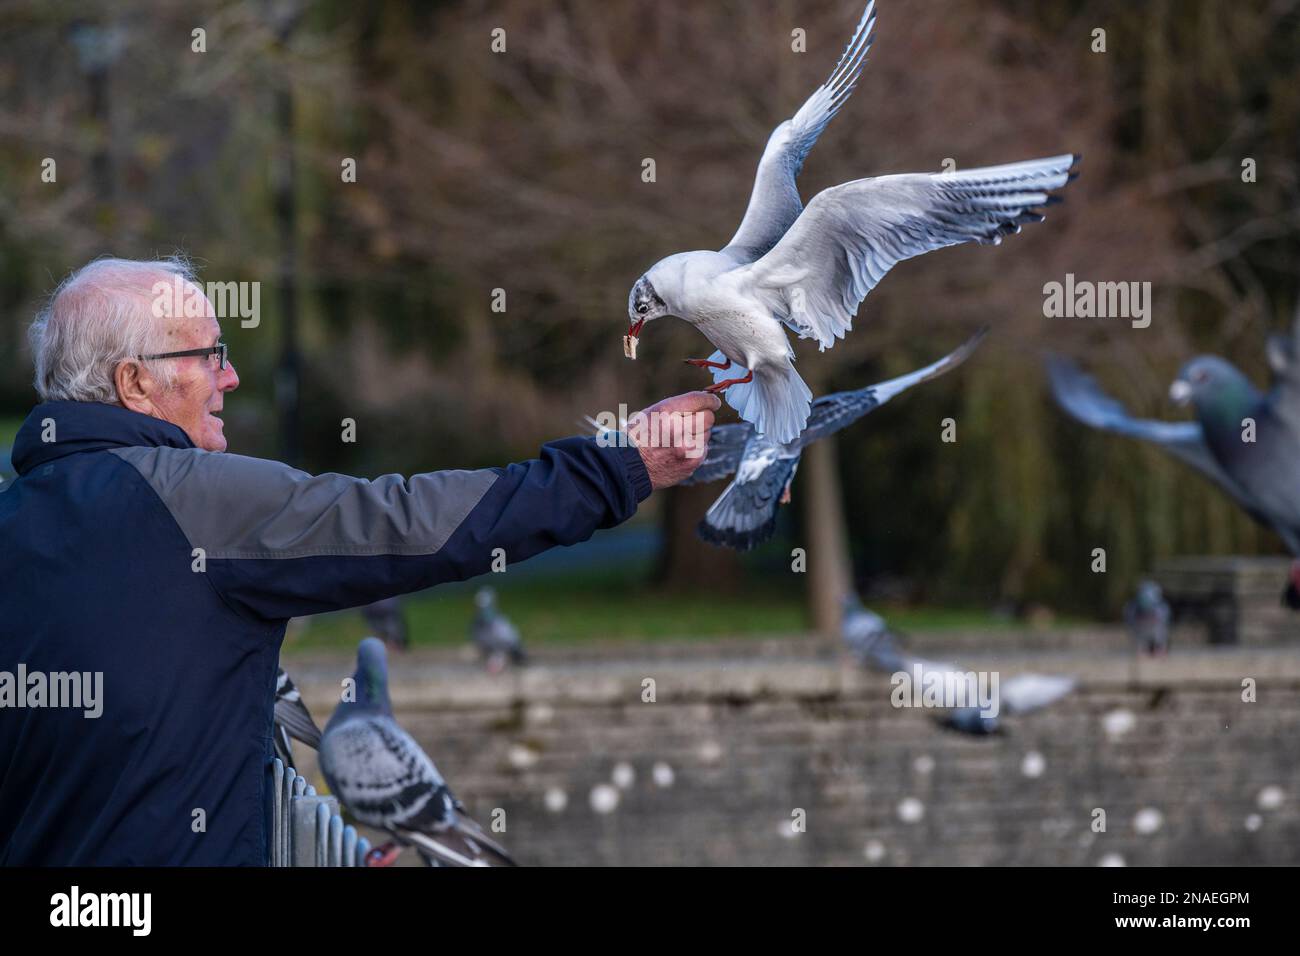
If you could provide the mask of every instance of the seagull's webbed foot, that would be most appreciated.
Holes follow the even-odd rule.
[[[724,391],[729,387],[733,385],[749,383],[753,380],[753,371],[751,370],[742,378],[727,379],[716,383],[706,388],[705,391],[712,394],[718,394]]]
[[[713,368],[723,370],[730,368],[732,360],[728,359],[723,363],[718,363],[708,359],[686,359],[684,363],[700,368]]]
[[[369,851],[365,859],[365,866],[370,867],[387,867],[394,863],[402,851],[402,847],[396,843],[390,841]]]

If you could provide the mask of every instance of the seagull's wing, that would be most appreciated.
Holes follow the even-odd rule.
[[[1070,693],[1076,686],[1076,680],[1070,677],[1024,674],[1015,676],[1000,682],[999,691],[1000,709],[1007,713],[1019,714],[1046,707]]]
[[[1047,362],[1050,384],[1056,402],[1071,416],[1090,427],[1150,442],[1197,470],[1222,488],[1242,507],[1263,524],[1271,526],[1270,522],[1259,513],[1252,499],[1215,459],[1206,442],[1200,422],[1170,422],[1134,418],[1120,402],[1104,393],[1094,378],[1068,359],[1057,355],[1048,355]]]
[[[321,738],[321,732],[302,700],[299,692],[283,668],[278,668],[274,712],[274,719],[277,729],[281,729],[291,737],[300,741],[315,749],[319,749]]]
[[[863,179],[832,187],[818,194],[774,247],[746,268],[756,293],[772,313],[803,338],[815,339],[823,349],[830,347],[849,330],[860,303],[897,262],[940,248],[969,241],[995,245],[1006,235],[1018,232],[1022,223],[1042,221],[1040,208],[1055,199],[1048,193],[1067,184],[1074,154],[943,174],[906,174]]]
[[[780,499],[793,479],[799,463],[799,453],[791,455],[780,445],[762,438],[749,442],[733,480],[709,508],[696,529],[700,537],[710,543],[743,551],[749,550],[768,540],[774,532]]]
[[[941,375],[962,364],[979,345],[989,330],[985,326],[955,351],[928,366],[896,378],[857,390],[841,392],[820,397],[812,403],[808,424],[799,439],[800,446],[805,447],[815,441],[844,428],[905,390]]]
[[[770,250],[797,219],[803,209],[796,182],[805,159],[821,133],[852,92],[861,74],[873,37],[872,32],[875,23],[874,4],[872,0],[867,5],[853,36],[829,79],[810,96],[792,118],[779,124],[770,136],[759,164],[749,204],[739,229],[722,252],[743,263],[752,262]]]
[[[692,475],[680,484],[685,485],[707,483],[732,475],[739,465],[746,444],[754,432],[753,426],[746,422],[742,422],[712,427],[710,433],[708,449],[704,460]]]

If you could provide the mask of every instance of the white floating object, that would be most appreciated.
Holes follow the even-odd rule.
[[[1148,807],[1140,810],[1134,815],[1133,826],[1137,833],[1147,835],[1154,833],[1163,825],[1163,817],[1159,809]]]
[[[1252,813],[1245,818],[1244,825],[1246,830],[1250,832],[1257,832],[1262,826],[1263,821],[1261,815],[1256,813]]]
[[[626,790],[630,788],[635,781],[635,771],[631,764],[626,762],[620,762],[614,766],[611,778],[613,783],[621,790]]]
[[[552,706],[544,702],[529,707],[527,711],[527,722],[541,724],[550,722],[554,716],[554,710]]]
[[[927,754],[923,754],[915,759],[913,766],[915,771],[919,774],[924,775],[928,775],[933,772],[935,765],[935,761],[933,757]]]
[[[1136,716],[1129,710],[1120,708],[1111,711],[1104,715],[1102,719],[1103,729],[1108,738],[1114,742],[1133,730],[1136,725]]]
[[[1030,751],[1023,757],[1021,765],[1021,771],[1024,776],[1030,778],[1037,778],[1043,775],[1046,765],[1046,761],[1042,754],[1036,751]]]
[[[568,798],[565,791],[557,787],[552,787],[545,792],[544,799],[544,803],[547,810],[553,813],[560,813],[564,811],[567,806]]]
[[[1281,787],[1274,785],[1270,785],[1263,788],[1258,795],[1257,799],[1257,803],[1260,809],[1265,810],[1274,810],[1280,807],[1284,801],[1285,795]]]
[[[602,783],[592,788],[590,795],[590,803],[592,810],[601,815],[612,813],[618,806],[620,799],[619,791],[611,785]]]
[[[879,862],[885,858],[886,854],[886,849],[883,843],[875,838],[867,841],[864,848],[864,855],[867,861],[873,863]]]
[[[706,763],[715,763],[719,761],[723,754],[722,748],[716,741],[710,740],[701,744],[698,751],[699,756],[702,761]]]
[[[898,816],[904,823],[915,823],[920,821],[924,816],[925,811],[924,804],[918,799],[914,797],[907,797],[900,801],[897,807]]]
[[[667,788],[673,786],[675,779],[675,774],[671,766],[665,762],[661,761],[655,763],[652,769],[652,777],[655,784],[662,788]]]
[[[536,752],[530,748],[521,744],[513,744],[508,751],[508,760],[511,766],[517,769],[526,769],[535,765],[539,759]]]
[[[1124,867],[1127,865],[1123,857],[1117,853],[1109,853],[1102,856],[1096,864],[1101,867]]]

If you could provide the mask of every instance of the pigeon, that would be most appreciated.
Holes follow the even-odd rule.
[[[518,630],[505,615],[500,612],[496,605],[496,596],[493,589],[486,587],[479,589],[475,596],[477,611],[470,625],[470,639],[478,649],[490,673],[500,673],[508,661],[518,666],[525,664],[527,659]]]
[[[397,597],[391,597],[373,603],[362,608],[362,615],[372,633],[380,638],[393,649],[404,651],[409,649],[409,637],[406,619],[401,599]]]
[[[1060,199],[1051,193],[1072,179],[1079,156],[1070,153],[1004,165],[949,172],[894,175],[856,180],[823,190],[804,208],[795,182],[810,149],[855,88],[873,38],[874,2],[869,3],[833,73],[790,118],[774,128],[759,162],[749,204],[737,232],[721,251],[691,251],[664,257],[636,280],[629,294],[625,354],[634,359],[645,324],[663,316],[676,316],[696,326],[717,349],[709,359],[687,359],[694,366],[727,372],[706,389],[724,395],[728,402],[757,432],[782,445],[795,439],[807,424],[813,395],[793,366],[794,354],[785,328],[827,350],[848,332],[860,303],[896,262],[966,241],[995,245],[1025,223],[1043,221],[1042,208]]]
[[[1159,584],[1151,580],[1144,580],[1139,583],[1136,595],[1124,608],[1124,617],[1138,651],[1151,656],[1165,656],[1168,652],[1169,638],[1170,608],[1164,597]]]
[[[907,673],[911,678],[928,682],[933,674],[946,685],[966,684],[967,699],[978,699],[975,675],[949,664],[930,661],[909,655],[900,650],[895,637],[881,617],[863,607],[855,594],[843,598],[842,637],[864,667],[886,674]],[[984,716],[979,706],[947,707],[938,722],[945,728],[976,737],[1003,733],[1000,717],[1005,714],[1024,714],[1046,707],[1070,693],[1076,686],[1075,678],[1049,675],[1025,674],[998,681],[998,715]]]
[[[783,445],[760,433],[748,422],[714,426],[704,462],[683,484],[705,483],[732,475],[736,476],[706,512],[696,531],[704,541],[746,552],[770,539],[775,529],[779,504],[790,502],[790,489],[804,449],[813,442],[841,430],[909,388],[943,374],[960,365],[976,349],[988,331],[985,327],[951,354],[926,367],[879,384],[819,397],[813,402],[807,424],[797,438]]]
[[[1170,397],[1176,404],[1193,404],[1195,421],[1172,422],[1133,418],[1119,401],[1105,394],[1094,379],[1065,357],[1048,355],[1047,364],[1052,393],[1063,410],[1082,423],[1097,429],[1149,441],[1209,478],[1252,517],[1278,534],[1294,558],[1300,559],[1300,485],[1294,478],[1300,471],[1300,364],[1292,361],[1294,336],[1289,344],[1273,340],[1269,351],[1276,382],[1267,394],[1258,390],[1237,368],[1218,356],[1202,355],[1187,361],[1170,387]],[[1300,609],[1300,562],[1294,561],[1283,600],[1292,609]]]
[[[321,732],[302,700],[299,692],[284,668],[280,666],[277,671],[274,710],[275,735],[274,742],[276,753],[286,767],[294,767],[291,738],[306,744],[314,749],[320,750]]]
[[[516,865],[510,855],[469,818],[428,756],[394,718],[388,693],[386,647],[377,637],[366,637],[359,645],[353,692],[341,702],[326,725],[319,749],[321,770],[331,791],[359,822],[389,832],[401,846],[413,846],[429,866]],[[373,850],[370,865],[391,863],[399,851],[394,843]]]

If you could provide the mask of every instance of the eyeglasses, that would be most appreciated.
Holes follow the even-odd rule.
[[[228,344],[221,342],[214,346],[173,352],[136,356],[140,360],[148,360],[187,357],[196,357],[214,355],[219,355],[219,370],[225,370],[228,360]]]

